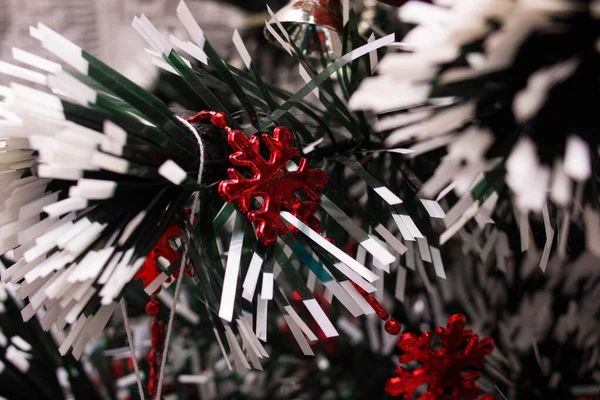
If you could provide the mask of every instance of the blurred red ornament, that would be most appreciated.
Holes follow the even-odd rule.
[[[158,312],[160,307],[157,301],[154,298],[148,303],[146,308],[149,315],[148,309],[148,305],[154,302],[157,309],[150,326],[151,336],[151,349],[148,355],[149,371],[148,392],[153,397],[156,393],[158,385],[160,364],[158,359],[161,352],[164,339],[164,322],[157,319],[156,315]]]
[[[392,318],[385,322],[384,328],[386,332],[392,335],[397,335],[401,330],[401,324],[396,320]]]
[[[484,357],[492,352],[494,347],[494,340],[488,337],[479,340],[477,335],[473,334],[471,330],[465,330],[466,318],[463,314],[456,314],[449,318],[446,328],[438,327],[435,332],[441,341],[441,346],[437,350],[431,348],[431,332],[425,332],[419,337],[411,333],[406,333],[400,336],[397,345],[405,353],[399,358],[402,364],[416,361],[420,363],[421,367],[412,371],[400,365],[396,371],[398,376],[389,380],[385,386],[386,392],[393,396],[404,395],[404,398],[411,399],[420,385],[429,384],[426,393],[418,398],[420,400],[457,399],[476,400],[493,400],[490,395],[481,395],[479,387],[475,381],[480,377],[480,371],[472,371],[464,372],[464,368],[482,368],[484,361]],[[452,388],[451,394],[445,395],[445,391],[448,387]],[[459,347],[465,342],[465,347]]]
[[[288,229],[279,214],[285,209],[316,231],[320,233],[320,223],[313,214],[318,207],[319,194],[317,190],[326,186],[327,178],[324,172],[317,168],[310,168],[306,159],[301,159],[297,171],[288,171],[287,166],[289,161],[301,155],[300,150],[291,146],[292,133],[286,127],[276,127],[272,136],[265,134],[261,136],[270,153],[268,161],[260,153],[260,138],[257,134],[248,139],[243,132],[227,128],[229,145],[235,150],[230,156],[230,161],[233,165],[249,168],[254,176],[248,179],[234,168],[229,168],[228,173],[231,179],[222,181],[219,186],[219,194],[227,202],[235,202],[241,212],[247,214],[248,220],[256,224],[256,231],[259,241],[265,245],[271,245],[275,243],[279,234],[288,235]],[[261,209],[254,211],[250,211],[252,199],[262,197]],[[302,201],[295,195],[300,190],[308,196],[308,200]]]
[[[144,288],[151,283],[163,272],[158,261],[161,257],[167,260],[170,264],[176,261],[182,254],[178,249],[177,241],[182,239],[178,224],[174,221],[172,221],[153,248],[140,269],[135,276],[135,279],[142,279]],[[171,277],[177,278],[180,270],[176,269]],[[187,264],[185,271],[186,275],[190,275],[190,268]],[[186,208],[186,214],[190,215],[190,210]]]
[[[118,359],[120,360],[113,360],[112,365],[111,363],[112,373],[115,378],[119,378],[125,375],[125,370],[122,359]]]
[[[160,257],[165,259],[171,264],[177,260],[181,255],[177,241],[182,239],[181,233],[178,225],[175,221],[171,221],[150,253],[142,266],[135,276],[136,279],[142,279],[145,288],[154,281],[162,272],[159,262]],[[159,369],[158,356],[160,354],[164,339],[164,322],[159,320],[157,316],[160,310],[160,304],[155,298],[153,293],[150,300],[146,305],[146,313],[153,318],[150,325],[151,337],[151,349],[148,355],[149,370],[148,389],[149,396],[154,396],[157,390]],[[189,265],[185,267],[185,273],[190,275]],[[176,278],[180,272],[178,268],[173,275]],[[187,208],[186,213],[190,216],[191,212]],[[160,287],[155,292],[159,291]]]
[[[386,332],[392,335],[397,335],[401,330],[401,324],[396,319],[390,318],[389,314],[382,304],[375,298],[375,296],[367,292],[353,281],[350,281],[355,288],[367,302],[375,312],[377,316],[385,322],[384,328]]]
[[[389,313],[385,309],[381,303],[375,298],[375,296],[367,292],[353,281],[350,281],[355,288],[363,297],[367,301],[378,317],[385,321],[389,319]]]
[[[154,299],[151,300],[151,301],[146,304],[146,313],[151,316],[156,316],[158,313],[160,309],[160,306],[158,302]]]
[[[180,236],[179,228],[175,222],[172,222],[167,228],[150,253],[142,266],[135,276],[136,279],[142,279],[144,287],[148,286],[151,283],[161,274],[162,270],[158,262],[159,258],[163,257],[171,263],[175,261],[179,257],[180,253],[169,244],[176,238]]]
[[[224,113],[220,112],[216,112],[211,118],[211,122],[214,126],[218,128],[223,129],[228,125],[228,121],[227,118]]]

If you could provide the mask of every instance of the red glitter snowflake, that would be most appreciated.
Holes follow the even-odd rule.
[[[486,395],[479,397],[481,393],[476,381],[480,376],[480,372],[475,370],[463,371],[467,368],[482,368],[485,356],[491,353],[494,347],[494,340],[488,337],[478,340],[478,336],[473,334],[471,330],[465,330],[466,322],[466,317],[460,314],[456,314],[449,318],[446,328],[438,327],[435,332],[441,341],[441,347],[436,350],[431,347],[432,336],[430,332],[425,332],[419,337],[411,333],[407,333],[400,336],[397,345],[404,353],[400,358],[400,363],[419,362],[421,367],[412,371],[400,365],[396,371],[398,375],[387,382],[385,389],[392,396],[404,395],[404,399],[412,399],[416,391],[421,385],[428,384],[428,388],[425,394],[421,396],[418,400],[437,400],[448,399],[457,400],[461,399],[472,400],[479,398],[483,400],[492,400],[492,396]]]
[[[179,237],[179,229],[176,223],[171,223],[163,234],[150,253],[135,277],[137,279],[142,279],[144,287],[148,286],[151,283],[161,274],[162,270],[158,264],[158,260],[161,256],[166,259],[171,263],[175,261],[179,257],[180,253],[173,248],[171,244],[172,240]]]
[[[290,160],[301,155],[299,150],[291,146],[292,133],[284,127],[276,127],[272,136],[265,134],[261,136],[270,153],[268,161],[260,153],[260,138],[256,135],[248,139],[242,131],[228,129],[228,142],[235,151],[230,157],[230,161],[233,165],[249,168],[253,174],[253,178],[247,178],[234,168],[229,168],[228,173],[231,179],[222,181],[219,186],[219,194],[226,202],[235,202],[242,213],[247,214],[248,220],[256,224],[256,231],[259,241],[265,245],[271,245],[275,243],[279,234],[288,235],[288,229],[279,214],[283,209],[288,211],[316,231],[320,233],[320,223],[313,214],[318,207],[319,194],[317,190],[326,186],[327,178],[322,170],[309,167],[306,159],[302,158],[296,171],[288,171],[287,166]],[[250,211],[252,199],[262,197],[262,204],[260,210]],[[296,196],[298,191],[304,192],[309,199],[302,201]]]
[[[159,258],[162,257],[170,263],[174,262],[183,254],[177,248],[176,240],[181,238],[181,233],[178,224],[174,221],[172,221],[153,248],[140,269],[135,276],[135,279],[142,279],[145,288],[156,279],[162,272],[162,270],[158,262]],[[187,276],[191,274],[189,264],[185,270]],[[177,278],[179,270],[173,272],[173,278]],[[190,209],[185,209],[189,218],[190,213]],[[169,276],[168,282],[171,278]]]

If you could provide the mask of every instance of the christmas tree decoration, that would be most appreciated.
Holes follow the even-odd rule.
[[[355,317],[366,313],[354,284],[370,294],[381,276],[333,244],[353,238],[372,258],[375,271],[385,271],[397,258],[406,248],[387,226],[392,222],[408,241],[418,237],[423,258],[431,248],[396,195],[363,167],[354,154],[369,134],[364,118],[350,113],[329,80],[332,74],[343,74],[346,90],[356,86],[359,72],[348,78],[347,69],[359,67],[360,58],[394,42],[394,35],[360,43],[358,35],[344,34],[356,44],[350,52],[317,74],[293,42],[287,42],[302,67],[300,74],[308,83],[294,95],[270,86],[260,78],[237,31],[232,40],[249,71],[238,70],[221,59],[182,1],[176,12],[192,41],[162,37],[146,17],[135,18],[132,25],[148,43],[155,64],[180,77],[179,84],[194,95],[199,109],[209,108],[214,111],[176,113],[158,99],[41,23],[31,29],[33,37],[65,64],[57,64],[32,55],[19,59],[33,69],[8,64],[1,70],[11,76],[43,86],[39,90],[16,82],[3,91],[2,136],[5,149],[0,159],[4,166],[1,253],[13,263],[2,275],[3,282],[14,284],[28,301],[22,313],[25,321],[43,312],[43,329],[57,328],[64,336],[58,350],[80,359],[89,340],[98,340],[119,302],[129,338],[129,318],[123,297],[136,277],[141,278],[148,296],[156,293],[172,277],[177,278],[165,332],[155,314],[151,323],[150,390],[157,398],[161,398],[177,303],[183,287],[201,300],[222,353],[231,353],[235,370],[259,369],[268,355],[260,340],[265,341],[269,303],[275,303],[291,328],[302,350],[314,335],[288,301],[294,293],[327,339],[339,333],[305,281],[312,273]],[[349,198],[340,171],[347,168],[373,189],[377,200],[386,202],[388,215],[375,217]],[[223,92],[240,102],[235,112],[224,106]],[[313,134],[315,124],[324,128],[327,144]],[[303,98],[318,92],[319,107]],[[350,14],[347,31],[356,31],[356,19]],[[157,311],[153,299],[148,306],[149,314]],[[389,330],[397,332],[399,325],[390,321]],[[258,132],[270,132],[274,124],[274,133],[245,137]],[[256,223],[256,233],[249,229],[247,222]],[[252,326],[247,322],[246,314],[253,315]],[[298,235],[285,236],[289,228]],[[297,270],[297,261],[308,268]],[[359,225],[347,213],[361,219]]]
[[[302,159],[296,171],[291,172],[286,170],[286,165],[291,157],[295,153],[299,155],[299,151],[288,146],[292,138],[290,133],[286,128],[278,127],[275,131],[273,138],[267,135],[263,135],[263,139],[271,151],[271,158],[267,164],[259,158],[257,135],[249,141],[240,131],[234,132],[229,136],[232,146],[238,149],[232,156],[233,162],[241,166],[250,166],[258,172],[251,181],[246,180],[234,169],[229,170],[231,180],[221,182],[219,189],[220,195],[230,202],[235,201],[242,212],[247,213],[250,222],[258,222],[257,235],[259,241],[265,245],[270,245],[275,242],[278,234],[287,235],[287,230],[279,214],[284,207],[315,231],[320,233],[320,225],[317,219],[312,215],[318,206],[316,202],[319,198],[319,193],[314,189],[322,189],[326,183],[326,176],[320,169],[307,169],[307,159]],[[257,196],[263,198],[264,203],[259,211],[248,213],[249,199]],[[311,199],[307,201],[299,201],[295,194],[295,190],[303,190]]]
[[[432,340],[430,332],[425,332],[420,338],[411,333],[404,333],[398,340],[398,346],[404,353],[400,358],[401,363],[418,361],[422,367],[412,372],[405,367],[399,366],[397,370],[399,376],[388,381],[385,391],[394,396],[403,395],[407,398],[412,398],[418,387],[424,384],[428,385],[427,392],[418,398],[421,400],[445,398],[446,388],[451,387],[450,399],[464,399],[473,400],[479,398],[480,390],[475,382],[481,374],[476,371],[465,372],[466,367],[482,367],[484,357],[492,352],[495,342],[490,338],[485,338],[481,340],[469,330],[465,330],[466,316],[457,314],[449,318],[447,328],[438,327],[435,332],[441,342],[439,350],[432,349]],[[492,396],[482,396],[481,399],[492,400]],[[459,347],[464,343],[464,349]]]
[[[302,158],[296,171],[288,171],[287,166],[292,159],[301,155],[300,151],[290,146],[292,135],[286,127],[276,127],[272,137],[266,134],[261,136],[271,155],[268,161],[260,155],[260,138],[255,134],[249,141],[241,131],[232,129],[228,126],[226,117],[221,113],[202,111],[189,119],[191,121],[210,119],[211,123],[227,132],[229,145],[235,150],[229,157],[232,164],[243,167],[248,167],[255,175],[249,180],[245,178],[234,168],[227,169],[231,179],[223,181],[219,184],[219,194],[229,203],[235,202],[242,213],[246,214],[250,222],[257,223],[257,238],[264,245],[269,246],[275,243],[279,234],[286,236],[288,230],[279,214],[284,209],[289,211],[316,232],[320,234],[320,225],[317,219],[312,215],[318,207],[317,201],[320,197],[315,189],[321,189],[325,186],[327,178],[324,172],[318,169],[307,169],[308,164],[306,159]],[[260,196],[263,203],[260,210],[249,212],[252,201]],[[303,191],[310,197],[309,201],[300,201],[296,196],[295,191]]]
[[[377,316],[385,322],[384,328],[386,332],[392,335],[397,335],[401,330],[401,325],[398,321],[393,318],[390,318],[390,315],[372,293],[368,293],[357,285],[353,284],[357,290],[363,297],[371,307]]]
[[[0,395],[6,398],[38,398],[42,399],[87,398],[101,400],[95,380],[96,376],[87,373],[85,366],[77,362],[71,357],[60,357],[57,348],[61,336],[56,328],[45,333],[41,327],[42,317],[29,321],[26,325],[21,319],[20,310],[24,305],[19,292],[14,287],[1,285],[0,290]],[[5,272],[4,264],[0,260],[0,271]]]
[[[175,8],[176,24],[140,15],[131,24],[148,47],[142,49],[147,65],[161,69],[154,95],[42,23],[29,29],[51,60],[15,48],[13,63],[0,61],[0,73],[12,80],[0,93],[0,396],[15,397],[13,382],[30,398],[282,399],[375,399],[390,396],[407,399],[572,399],[597,396],[600,391],[598,228],[594,105],[597,97],[597,6],[593,1],[473,0],[363,2],[312,0],[279,2],[284,8],[246,17],[250,28],[222,38],[223,26],[240,26],[243,21],[216,20],[218,40],[202,28],[184,1]],[[233,7],[210,1],[202,13]],[[265,34],[285,51],[266,44]],[[243,4],[254,11],[260,1]]]
[[[160,307],[157,301],[153,297],[146,307],[146,310],[149,315],[153,317],[150,328],[151,330],[151,336],[152,348],[148,356],[148,359],[150,366],[148,385],[148,392],[151,396],[155,396],[156,394],[159,381],[159,372],[160,368],[159,359],[159,354],[161,354],[161,348],[164,343],[164,325],[163,321],[158,320],[157,317]]]
[[[326,57],[332,59],[339,58],[342,54],[342,44],[340,36],[343,30],[344,22],[339,0],[290,0],[287,5],[274,14],[270,10],[272,17],[265,27],[265,35],[269,41],[289,51],[289,44],[281,38],[282,33],[288,42],[293,42],[304,55],[316,58]],[[274,27],[278,22],[283,29],[281,33],[277,32]]]
[[[138,272],[136,273],[135,278],[143,280],[143,284],[150,292],[151,284],[156,281],[155,287],[159,281],[161,284],[169,279],[168,275],[164,274],[162,268],[167,268],[181,258],[181,253],[178,251],[182,242],[179,226],[173,220],[169,225],[151,251]],[[178,270],[173,272],[173,276],[177,279]],[[190,275],[189,267],[186,267],[186,273]],[[160,290],[160,285],[157,289]]]
[[[540,251],[532,249],[519,260],[520,241],[518,228],[505,229],[511,233],[508,238],[513,254],[503,256],[503,262],[491,255],[484,262],[458,241],[449,250],[448,258],[460,259],[460,263],[447,266],[447,279],[434,281],[429,291],[419,289],[419,282],[407,282],[413,290],[407,291],[405,302],[414,305],[402,321],[404,332],[420,332],[433,330],[453,313],[459,312],[467,317],[471,329],[481,337],[491,337],[494,341],[494,349],[486,358],[478,382],[483,392],[501,399],[536,399],[555,398],[574,399],[580,396],[597,396],[600,390],[600,374],[596,355],[600,349],[600,340],[594,332],[599,328],[600,321],[597,317],[598,303],[591,300],[598,293],[599,271],[596,257],[585,253],[574,261],[563,261],[556,253],[550,260],[544,273],[538,266]],[[499,241],[505,241],[505,234],[501,232]]]
[[[563,257],[567,253],[569,231],[581,223],[586,225],[587,247],[592,252],[597,246],[595,240],[597,199],[594,193],[598,142],[596,133],[597,121],[594,111],[599,88],[594,83],[597,79],[599,21],[595,1],[498,1],[485,2],[471,1],[453,1],[432,5],[420,2],[409,2],[400,8],[399,15],[403,21],[416,25],[402,41],[404,52],[387,55],[379,65],[379,76],[365,79],[349,104],[354,109],[370,109],[383,116],[376,124],[386,135],[384,144],[390,148],[403,144],[420,153],[446,150],[432,176],[422,176],[425,183],[419,192],[425,199],[441,198],[451,191],[459,198],[453,209],[465,218],[446,220],[447,227],[458,226],[449,233],[455,233],[474,216],[481,222],[505,201],[497,195],[510,191],[522,234],[522,249],[530,248],[530,218],[543,214],[545,235],[544,252],[540,265],[544,270],[553,245]],[[561,231],[559,240],[555,241],[556,231]]]

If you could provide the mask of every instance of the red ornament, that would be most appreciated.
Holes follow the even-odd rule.
[[[216,112],[211,118],[211,123],[218,128],[223,129],[228,125],[228,121],[226,116],[225,114],[221,112]]]
[[[162,270],[158,262],[159,258],[163,257],[170,263],[175,262],[181,254],[177,249],[176,241],[183,239],[177,223],[172,221],[153,248],[140,269],[135,276],[135,279],[142,279],[145,288],[156,279],[162,272]],[[188,264],[185,269],[186,275],[191,276],[190,267]],[[176,269],[172,276],[177,279],[180,269]],[[185,209],[189,218],[191,213],[189,209]],[[170,276],[167,281],[172,278]],[[161,289],[159,288],[157,292]]]
[[[150,367],[149,371],[148,392],[152,397],[156,394],[159,376],[158,375],[160,366],[158,356],[160,354],[164,340],[164,325],[163,321],[158,320],[157,315],[160,309],[159,303],[152,297],[146,306],[146,311],[153,319],[150,326],[151,338],[151,349],[148,355],[148,362]]]
[[[421,367],[412,371],[400,365],[396,371],[398,375],[387,382],[385,388],[386,392],[393,396],[404,395],[404,398],[412,399],[415,392],[421,385],[428,384],[428,391],[417,400],[459,399],[474,400],[480,396],[480,389],[475,381],[481,376],[479,371],[464,372],[464,368],[471,367],[482,368],[485,356],[491,353],[494,347],[494,340],[488,337],[478,340],[478,336],[473,334],[471,330],[465,330],[466,318],[463,314],[456,314],[449,318],[446,328],[438,327],[435,332],[442,342],[438,350],[431,348],[431,332],[425,332],[419,337],[411,333],[406,333],[399,337],[397,346],[406,353],[400,357],[401,364],[416,361],[420,363]],[[452,387],[452,392],[449,397],[444,394],[446,387]],[[492,396],[486,395],[481,399],[492,400]],[[467,344],[462,350],[458,347],[463,343]]]
[[[291,146],[292,133],[285,127],[275,127],[273,137],[263,133],[262,138],[270,153],[269,159],[265,160],[260,153],[260,137],[256,135],[248,139],[240,130],[232,130],[227,124],[227,118],[224,113],[204,110],[188,118],[188,122],[210,122],[216,127],[227,131],[229,144],[236,151],[228,157],[233,165],[249,168],[255,176],[246,178],[234,168],[229,168],[228,172],[231,179],[222,181],[218,188],[220,196],[227,202],[235,202],[240,210],[247,215],[249,221],[257,224],[256,232],[259,241],[265,245],[275,244],[278,234],[287,235],[288,229],[278,213],[285,209],[320,234],[320,223],[313,214],[318,207],[317,202],[320,197],[317,191],[326,185],[327,177],[322,170],[308,167],[307,159],[301,159],[297,171],[287,171],[287,165],[290,160],[301,155],[299,150]],[[252,200],[260,196],[263,200],[260,210],[250,211]],[[296,191],[302,191],[310,198],[302,202],[296,195]]]
[[[374,295],[370,294],[354,282],[350,281],[356,289],[367,302],[375,312],[377,316],[385,322],[384,328],[386,332],[392,335],[397,335],[401,330],[401,324],[395,319],[390,317],[389,313],[385,309],[381,303],[376,299]]]
[[[151,301],[147,303],[146,308],[146,313],[151,316],[156,316],[158,313],[160,309],[160,306],[158,302],[154,299],[151,300]]]
[[[202,120],[206,120],[211,118],[211,115],[214,115],[209,111],[205,110],[200,112],[196,115]]]
[[[122,359],[118,360],[114,360],[111,365],[112,369],[112,373],[115,378],[119,378],[125,375],[125,370]]]
[[[292,133],[285,127],[276,127],[272,137],[263,133],[262,138],[270,153],[270,158],[266,161],[260,153],[260,138],[256,135],[248,139],[241,131],[228,129],[228,142],[235,152],[229,156],[233,165],[249,168],[255,176],[246,178],[234,168],[229,168],[228,173],[231,179],[222,181],[218,188],[220,196],[227,202],[235,202],[241,212],[247,214],[249,221],[257,224],[256,231],[259,241],[265,245],[271,245],[275,243],[279,234],[287,236],[288,230],[279,214],[283,209],[288,211],[316,231],[320,233],[320,223],[313,214],[318,206],[317,202],[320,197],[318,191],[326,185],[327,177],[321,169],[309,168],[307,160],[302,158],[296,171],[288,171],[287,164],[293,158],[302,155],[299,150],[291,146]],[[262,197],[262,207],[256,211],[250,211],[252,200],[257,197]],[[296,191],[303,191],[310,200],[302,201],[295,195]]]
[[[181,254],[177,248],[176,239],[181,240],[181,235],[179,227],[175,221],[172,221],[155,245],[135,277],[137,279],[142,279],[145,288],[161,274],[162,270],[159,265],[158,261],[160,257],[165,258],[170,264],[178,259]],[[160,310],[160,303],[155,299],[153,294],[150,300],[146,305],[146,313],[153,318],[150,326],[151,336],[151,349],[148,355],[149,371],[148,390],[149,396],[154,396],[157,390],[159,369],[160,367],[158,359],[164,340],[164,322],[159,320],[157,316]],[[185,267],[185,273],[190,275],[189,265]],[[175,278],[180,273],[178,269],[174,274]],[[189,218],[191,210],[186,210]],[[159,287],[156,292],[160,291]]]
[[[392,318],[385,322],[384,328],[386,332],[392,335],[397,335],[401,330],[401,324],[396,320]]]
[[[178,259],[180,254],[177,250],[173,248],[171,244],[173,240],[180,237],[179,226],[173,221],[167,228],[148,256],[144,263],[134,278],[138,279],[142,279],[144,287],[146,287],[156,279],[161,274],[162,270],[158,264],[158,260],[161,256],[166,259],[171,263]]]
[[[386,322],[385,328],[388,333],[395,334],[399,332],[400,328],[400,324],[394,319],[390,319],[390,315],[380,302],[376,299],[374,295],[370,294],[354,282],[350,281],[355,288],[367,302],[375,312],[378,317]],[[392,327],[396,322],[399,327],[396,333],[391,332],[395,329]],[[388,331],[388,324],[390,327],[390,331]],[[392,321],[389,325],[388,321]]]

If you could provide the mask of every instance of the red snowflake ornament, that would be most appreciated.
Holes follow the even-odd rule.
[[[179,237],[180,234],[179,229],[176,223],[171,223],[167,228],[150,253],[135,277],[137,279],[142,279],[144,287],[148,286],[151,283],[161,274],[162,270],[158,264],[158,260],[161,256],[166,259],[171,263],[175,261],[179,256],[179,252],[174,249],[171,245],[172,240]]]
[[[430,332],[425,332],[419,337],[411,333],[407,333],[400,336],[397,345],[404,353],[400,358],[400,363],[419,362],[421,367],[412,371],[400,365],[396,371],[398,376],[391,379],[386,383],[385,389],[392,396],[404,395],[404,399],[412,399],[415,392],[421,385],[428,384],[428,390],[417,400],[437,400],[448,399],[457,400],[461,399],[472,400],[479,398],[483,400],[492,400],[492,396],[486,395],[479,397],[481,393],[476,381],[480,376],[480,371],[471,371],[465,372],[464,369],[469,367],[482,368],[484,357],[492,352],[494,347],[494,340],[488,337],[479,340],[477,335],[473,334],[471,330],[465,330],[466,318],[463,314],[456,314],[449,318],[446,328],[438,327],[435,332],[441,341],[440,349],[432,349],[431,344],[432,337]],[[451,388],[451,393],[446,394],[446,388]],[[464,343],[465,347],[459,347]]]
[[[276,127],[272,136],[265,134],[261,136],[270,153],[268,161],[260,153],[260,137],[256,135],[248,139],[241,131],[228,129],[228,142],[235,152],[230,155],[230,161],[233,165],[249,168],[253,174],[253,178],[246,178],[234,168],[229,168],[228,173],[231,179],[222,181],[219,186],[219,194],[227,202],[235,202],[241,212],[247,214],[248,220],[256,224],[256,233],[259,241],[265,245],[271,245],[276,242],[278,235],[288,235],[288,229],[279,214],[283,210],[288,211],[316,231],[320,233],[320,223],[313,214],[318,207],[319,194],[317,190],[326,186],[327,178],[324,172],[317,168],[310,168],[306,159],[302,158],[296,171],[289,171],[286,166],[290,160],[301,155],[300,150],[291,146],[292,133],[286,127]],[[262,197],[262,205],[259,210],[250,211],[252,199]],[[299,190],[307,194],[308,200],[302,201],[295,195]]]
[[[153,248],[140,269],[135,276],[135,279],[142,279],[145,288],[156,279],[162,272],[162,270],[158,262],[159,258],[163,257],[170,263],[174,262],[182,255],[177,249],[176,240],[182,238],[178,224],[174,221],[172,221]],[[191,275],[189,264],[185,270],[186,275]],[[179,270],[173,272],[173,278],[177,278]],[[189,216],[191,211],[187,208],[185,213]]]

